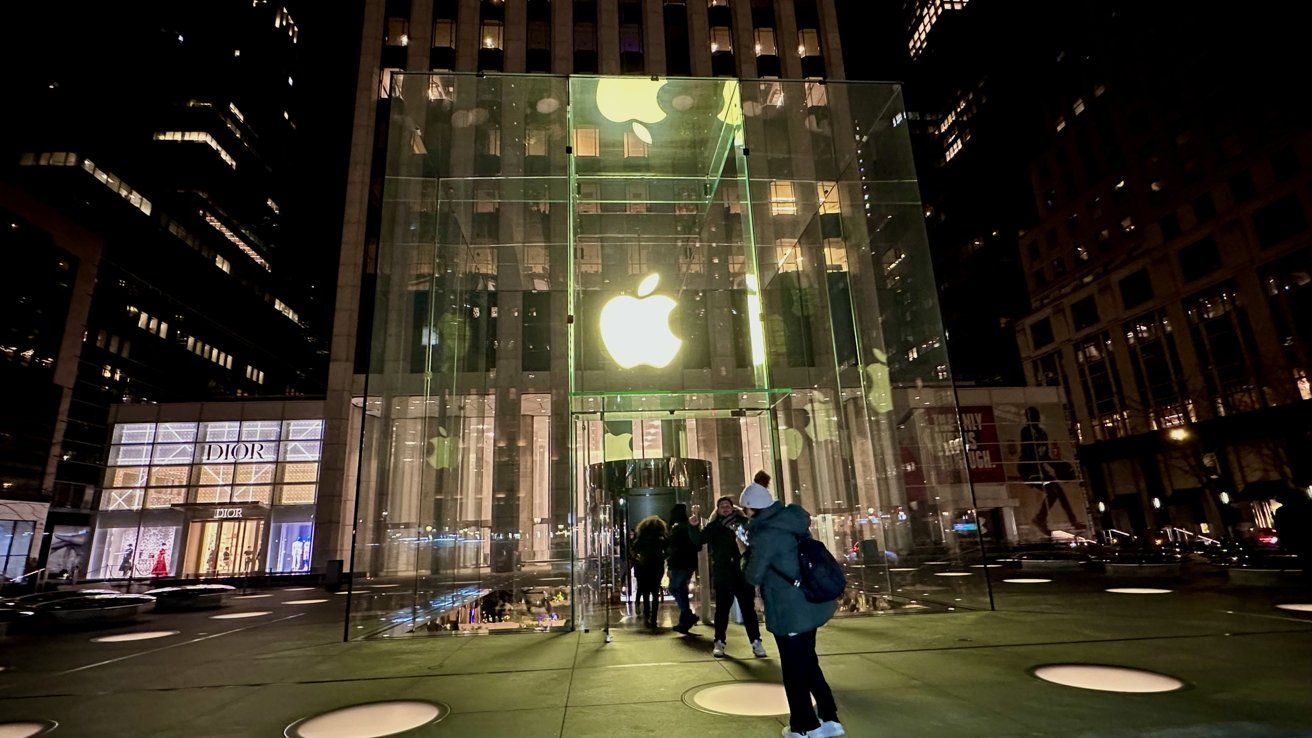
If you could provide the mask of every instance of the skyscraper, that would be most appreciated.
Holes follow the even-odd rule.
[[[14,328],[4,354],[12,366],[45,366],[48,402],[31,413],[43,430],[44,462],[24,480],[25,496],[64,509],[73,521],[86,522],[103,479],[108,405],[322,392],[316,334],[299,313],[309,291],[298,277],[285,223],[297,119],[294,93],[298,28],[287,8],[261,0],[251,3],[198,4],[144,3],[126,7],[6,7],[4,72],[12,111],[2,145],[7,276],[51,304],[32,311],[44,325]],[[23,320],[30,315],[7,312],[6,319]]]

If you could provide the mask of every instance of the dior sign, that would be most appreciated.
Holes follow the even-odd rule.
[[[234,442],[230,443],[208,443],[204,445],[203,462],[273,462],[277,460],[277,449],[276,444],[267,444],[263,442]]]

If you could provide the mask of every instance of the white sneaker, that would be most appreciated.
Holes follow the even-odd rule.
[[[792,731],[791,726],[786,724],[782,729],[782,738],[821,738],[820,728],[814,729],[805,733],[799,733]]]
[[[715,640],[713,648],[713,656],[716,658],[721,658],[725,656],[726,652],[726,645],[724,641]]]
[[[834,738],[845,735],[845,730],[840,722],[834,721],[823,721],[819,728],[809,732],[808,735],[817,738]]]
[[[765,648],[761,640],[759,638],[751,642],[752,651],[755,657],[762,658],[766,657],[767,655]],[[840,733],[835,735],[842,735]]]

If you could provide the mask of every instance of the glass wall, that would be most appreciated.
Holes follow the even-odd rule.
[[[848,567],[851,588],[842,610],[853,613],[908,607],[988,607],[989,601],[969,483],[899,93],[893,85],[763,80],[406,74],[393,76],[371,352],[363,419],[349,631],[358,637],[423,633],[525,631],[613,625],[626,616],[623,545],[639,500],[711,505],[720,495],[736,496],[758,469],[772,474],[775,494],[812,512],[814,531]],[[692,467],[707,483],[680,481]]]

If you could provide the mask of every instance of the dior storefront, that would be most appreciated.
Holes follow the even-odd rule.
[[[290,401],[119,406],[111,414],[111,447],[88,559],[87,579],[162,577],[201,578],[308,572],[313,548],[314,506],[316,500],[323,427],[321,402]]]

